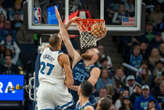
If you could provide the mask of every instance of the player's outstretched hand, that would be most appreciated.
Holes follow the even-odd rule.
[[[74,17],[69,21],[72,22],[77,22],[75,21],[80,19],[81,18],[76,16]]]

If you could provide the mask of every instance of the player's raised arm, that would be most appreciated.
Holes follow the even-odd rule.
[[[63,40],[69,55],[70,55],[73,60],[73,63],[79,61],[77,60],[81,58],[79,53],[73,48],[71,41],[70,41],[68,32],[66,30],[64,25],[62,21],[59,13],[57,8],[55,6],[56,16],[58,20],[60,31],[59,35],[61,36]]]
[[[58,58],[59,64],[64,68],[65,74],[66,78],[65,76],[65,82],[64,80],[65,85],[69,87],[73,85],[74,84],[74,80],[73,79],[71,67],[70,63],[69,58],[66,54],[61,54]]]

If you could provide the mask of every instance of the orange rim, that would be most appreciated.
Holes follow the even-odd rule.
[[[95,23],[99,23],[102,24],[106,21],[103,19],[79,19],[74,22],[78,25],[80,31],[84,32],[89,31],[91,30],[91,26]]]

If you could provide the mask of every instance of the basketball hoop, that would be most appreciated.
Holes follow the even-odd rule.
[[[94,47],[96,47],[97,43],[97,41],[101,39],[105,36],[107,31],[105,25],[105,20],[101,19],[79,19],[74,22],[78,25],[78,27],[80,34],[80,45],[81,49],[86,49]]]

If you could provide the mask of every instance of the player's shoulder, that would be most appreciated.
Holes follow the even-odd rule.
[[[61,62],[68,60],[69,60],[69,56],[67,54],[63,53],[58,56],[58,61],[63,61]]]
[[[99,71],[100,73],[101,69],[98,67],[96,66],[92,68],[92,71]]]
[[[94,108],[93,107],[89,105],[90,106],[87,106],[83,109],[86,110],[94,110]]]
[[[59,59],[65,59],[70,57],[68,55],[64,53],[60,53],[59,57],[58,55]]]

